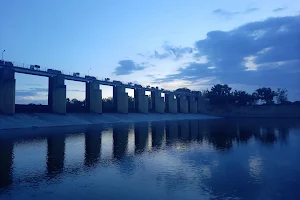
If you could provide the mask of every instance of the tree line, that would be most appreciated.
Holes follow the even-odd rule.
[[[288,100],[288,91],[283,88],[279,88],[275,91],[270,88],[266,87],[259,88],[252,93],[247,92],[242,90],[234,90],[226,84],[218,84],[213,86],[210,90],[204,90],[199,94],[207,99],[211,105],[227,105],[244,106],[262,104],[262,105],[285,104],[300,104],[299,100],[293,103]],[[180,88],[175,91],[180,92],[185,92],[198,93],[200,92],[190,90],[186,88]]]

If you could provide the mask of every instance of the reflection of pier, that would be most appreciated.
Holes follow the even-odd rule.
[[[52,177],[59,174],[60,175],[70,174],[75,175],[80,173],[86,169],[86,167],[101,165],[103,163],[108,165],[119,159],[126,157],[127,164],[134,161],[133,156],[140,156],[144,151],[152,152],[151,147],[147,148],[150,143],[154,149],[158,149],[165,145],[169,146],[173,149],[173,144],[179,142],[181,146],[188,148],[191,143],[197,141],[201,143],[203,139],[218,150],[226,150],[232,146],[233,141],[246,141],[253,137],[263,142],[268,143],[287,139],[289,128],[283,127],[275,128],[258,126],[251,129],[245,124],[238,124],[238,126],[227,126],[227,124],[222,122],[218,123],[214,122],[213,123],[196,121],[181,121],[179,122],[171,121],[163,123],[154,123],[150,126],[146,123],[136,123],[133,130],[127,125],[117,125],[113,126],[112,134],[105,132],[105,136],[109,135],[113,138],[112,151],[112,157],[107,158],[101,156],[103,136],[104,129],[92,129],[84,130],[85,134],[82,138],[85,142],[85,152],[84,165],[80,165],[72,163],[65,166],[66,154],[65,155],[67,134],[56,134],[47,137],[47,157],[46,174],[30,173],[25,174],[21,179],[13,176],[13,160],[18,159],[13,156],[14,141],[1,139],[0,144],[0,195],[1,189],[9,187],[15,180],[19,183],[22,182],[40,182],[44,181],[45,177]],[[127,149],[130,142],[134,143],[134,154],[130,154]],[[134,139],[128,136],[134,129]],[[261,130],[260,134],[248,130]],[[216,127],[221,127],[221,131],[216,133]],[[69,133],[67,130],[63,133]],[[275,135],[276,131],[280,133]]]
[[[189,141],[189,121],[180,121],[179,124],[179,136],[180,140],[185,141]]]
[[[190,138],[189,139],[193,141],[198,140],[199,126],[199,125],[198,121],[194,120],[192,121],[190,121],[189,124],[190,130],[189,128],[190,132],[190,136],[189,136]]]
[[[100,160],[101,146],[101,131],[99,130],[91,130],[85,133],[85,165],[90,166],[96,163]]]
[[[167,144],[171,144],[177,140],[178,138],[178,122],[174,121],[170,121],[166,123],[166,142]]]
[[[13,155],[13,142],[11,141],[0,141],[0,189],[3,188],[4,188],[12,184],[12,173]]]
[[[165,126],[163,122],[158,122],[160,123],[153,123],[152,126],[152,146],[155,147],[160,147],[162,146],[164,134]]]
[[[57,136],[49,137],[48,136],[47,143],[48,147],[47,158],[47,169],[48,175],[53,175],[59,173],[63,171],[65,155],[65,136],[63,135],[55,135]]]
[[[113,152],[114,158],[119,159],[125,156],[127,150],[128,144],[128,127],[126,126],[121,126],[116,125],[113,130]]]
[[[148,123],[138,123],[140,124],[136,124],[135,127],[134,132],[135,130],[135,152],[138,153],[144,152],[147,147],[148,139]]]

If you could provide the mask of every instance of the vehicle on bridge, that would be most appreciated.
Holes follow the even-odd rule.
[[[39,70],[40,68],[40,66],[38,65],[30,65],[30,69],[33,70]]]
[[[124,84],[120,81],[113,80],[113,83],[120,85]]]
[[[138,84],[134,84],[134,86],[138,88],[142,88],[142,85]]]
[[[110,81],[110,78],[105,78],[104,81],[108,81],[106,82]]]
[[[48,73],[57,74],[62,74],[60,70],[48,69],[47,70]]]
[[[13,67],[14,66],[12,62],[6,61],[4,61],[4,65],[6,66],[10,66]]]
[[[74,72],[73,75],[75,77],[79,77],[80,75],[80,73],[76,72]]]
[[[97,78],[93,76],[91,76],[85,75],[85,78],[95,80],[97,80]]]

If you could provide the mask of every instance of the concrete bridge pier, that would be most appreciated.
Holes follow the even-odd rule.
[[[205,109],[206,111],[205,106],[205,98],[202,96],[198,96],[197,99],[197,105],[198,113],[205,113]]]
[[[165,102],[166,112],[176,114],[178,112],[177,105],[177,101],[178,100],[174,99],[174,94],[170,93],[169,94],[165,94]]]
[[[135,89],[134,91],[135,107],[137,112],[142,113],[147,113],[149,112],[148,105],[148,97],[149,96],[145,95],[145,90],[143,89]]]
[[[64,82],[64,76],[62,75],[55,75],[57,76],[49,77],[49,85],[48,100],[48,104],[50,108],[53,113],[64,114],[66,113],[66,86]]]
[[[113,99],[116,112],[126,114],[128,113],[128,95],[125,91],[125,87],[123,86],[114,86],[113,89]]]
[[[196,98],[192,96],[190,96],[189,95],[188,100],[189,113],[198,113],[197,102]]]
[[[165,104],[164,99],[165,98],[161,97],[161,92],[159,91],[151,91],[151,95],[152,105],[153,110],[158,113],[164,113],[165,111]]]
[[[102,92],[99,87],[99,83],[93,81],[91,82],[87,82],[86,85],[86,106],[89,112],[99,114],[103,113],[102,112]]]
[[[177,99],[178,111],[181,113],[188,113],[188,101],[186,97],[187,96],[179,95],[178,94]]]
[[[0,70],[0,113],[13,115],[15,112],[15,86],[16,82],[15,77],[15,73],[13,69],[7,68],[3,68],[1,69]]]

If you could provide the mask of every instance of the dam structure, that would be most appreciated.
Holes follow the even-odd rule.
[[[156,113],[170,113],[174,114],[179,113],[201,113],[199,108],[202,102],[200,96],[194,93],[178,92],[169,91],[152,87],[144,87],[140,85],[130,83],[126,84],[119,81],[110,81],[108,78],[104,80],[100,80],[92,76],[79,77],[79,73],[65,74],[58,70],[53,69],[41,70],[38,65],[32,65],[29,67],[22,67],[17,65],[12,62],[0,60],[0,114],[11,115],[15,115],[16,82],[15,73],[27,74],[37,76],[48,77],[48,105],[50,113],[62,114],[66,114],[66,89],[65,80],[68,80],[82,82],[86,84],[85,105],[87,112],[101,114],[102,112],[102,92],[99,85],[113,86],[113,104],[115,112],[126,114],[128,113],[128,95],[126,92],[126,88],[134,90],[134,101],[135,112],[147,114],[151,110]],[[150,103],[146,92],[151,92],[151,99]],[[161,97],[163,92],[166,97]]]

